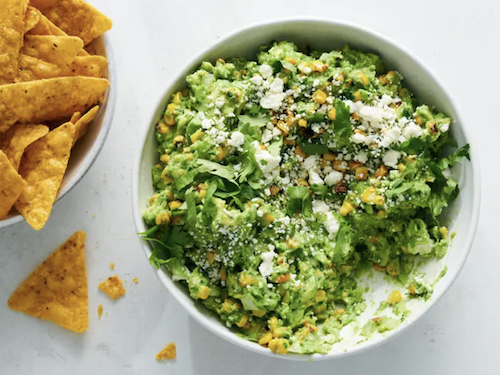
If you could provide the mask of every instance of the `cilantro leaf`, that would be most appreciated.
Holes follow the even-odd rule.
[[[350,110],[349,106],[345,105],[341,100],[337,100],[335,104],[336,115],[336,119],[333,121],[335,137],[337,141],[337,145],[340,147],[346,147],[350,145],[350,137],[353,133],[352,126],[350,120]]]
[[[315,142],[309,142],[305,141],[300,143],[300,146],[304,153],[308,154],[308,155],[329,153],[329,151],[328,147],[322,144]]]
[[[289,186],[287,190],[288,199],[287,212],[289,216],[293,216],[296,212],[301,211],[304,216],[309,216],[312,212],[312,202],[310,194],[308,187],[304,186]]]
[[[269,121],[269,117],[255,116],[243,115],[239,115],[238,118],[239,122],[243,124],[243,125],[247,124],[251,127],[255,127],[260,128],[266,126]]]
[[[187,205],[187,218],[186,216],[187,224],[192,228],[194,228],[196,224],[197,211],[196,206],[195,196],[194,192],[192,188],[189,188],[185,195],[185,201]]]
[[[225,166],[218,163],[203,159],[198,159],[197,163],[199,167],[198,170],[201,173],[209,173],[213,175],[221,177],[237,185],[237,183],[234,179],[235,175],[235,172],[232,166]]]
[[[467,160],[470,160],[469,150],[470,146],[471,145],[467,144],[466,145],[462,147],[458,150],[452,154],[440,160],[438,164],[441,169],[444,169],[452,167],[455,163],[459,162],[463,157],[467,158]]]

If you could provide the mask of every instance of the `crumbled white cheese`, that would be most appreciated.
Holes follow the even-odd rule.
[[[259,272],[261,273],[262,277],[266,278],[270,276],[273,272],[273,258],[277,256],[273,249],[268,252],[266,252],[261,254],[262,262],[259,266]]]
[[[366,152],[362,151],[359,152],[359,153],[354,156],[354,160],[360,162],[364,164],[368,161],[368,156]]]
[[[281,160],[281,156],[274,156],[269,153],[269,151],[262,149],[257,141],[254,141],[252,144],[255,149],[255,159],[260,169],[265,173],[269,173],[280,164]]]
[[[201,123],[202,127],[202,128],[207,129],[211,128],[212,126],[212,122],[208,119],[204,118],[206,119],[203,119]]]
[[[342,180],[343,176],[343,175],[341,172],[333,170],[326,176],[324,180],[327,185],[330,186],[336,185],[338,183]]]
[[[309,184],[312,185],[324,185],[324,181],[323,180],[319,175],[319,174],[313,171],[309,171]]]
[[[384,147],[390,147],[390,145],[396,142],[400,139],[401,135],[401,130],[397,127],[393,127],[387,131],[382,139],[381,144]]]
[[[404,128],[403,133],[403,134],[406,138],[410,138],[419,137],[422,135],[422,128],[413,122],[411,122]]]
[[[311,128],[315,133],[319,133],[321,128],[320,124],[315,123],[317,124],[313,124],[312,123]]]
[[[311,170],[315,169],[317,167],[319,159],[319,156],[317,155],[311,155],[306,158],[303,163],[303,168],[308,171]]]
[[[245,140],[244,134],[238,131],[236,131],[231,134],[231,137],[228,142],[228,145],[232,146],[237,148],[244,144],[244,140]]]
[[[326,219],[324,223],[325,228],[330,235],[336,234],[339,230],[340,224],[338,220],[331,212],[327,212],[326,215]]]
[[[360,144],[365,143],[363,144],[369,145],[374,142],[373,136],[361,134],[360,133],[356,133],[351,136],[351,141],[357,144]]]
[[[261,85],[263,80],[262,76],[258,75],[253,76],[250,80],[253,83],[258,86],[260,86]]]
[[[266,64],[262,64],[259,68],[259,72],[264,79],[266,79],[272,75],[273,74],[273,70],[272,67]]]
[[[324,201],[320,200],[313,200],[312,203],[312,207],[313,213],[318,213],[322,214],[331,211],[330,207]]]
[[[391,167],[395,167],[396,166],[401,155],[401,153],[397,151],[393,150],[388,150],[382,159],[384,164]]]
[[[269,89],[265,94],[260,100],[260,104],[262,108],[269,109],[278,110],[281,106],[284,99],[286,95],[283,91],[283,87],[284,83],[282,79],[276,78],[272,83],[269,88]]]
[[[310,74],[312,71],[313,70],[309,67],[307,66],[303,68],[303,73],[306,74]]]

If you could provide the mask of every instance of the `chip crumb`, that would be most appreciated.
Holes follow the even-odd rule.
[[[100,319],[102,317],[103,311],[103,307],[101,303],[98,307],[97,311],[98,313],[98,318]]]
[[[94,214],[93,213],[92,218],[95,218],[96,216],[96,214]]]
[[[114,270],[115,268],[115,263],[114,262],[110,262],[109,265],[110,270]]]
[[[138,278],[136,277],[134,277],[132,281],[136,284],[140,283],[139,282]]]
[[[171,342],[161,351],[157,354],[156,355],[156,359],[157,361],[168,360],[172,360],[176,359],[176,348],[175,343]]]
[[[126,291],[124,287],[120,278],[116,275],[115,275],[108,278],[104,281],[99,284],[98,287],[101,290],[112,299],[115,300],[125,295]]]

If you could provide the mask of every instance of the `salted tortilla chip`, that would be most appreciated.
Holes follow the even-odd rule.
[[[16,209],[20,212],[31,226],[36,230],[43,228],[49,217],[63,179],[67,166],[73,141],[75,129],[72,123],[68,122],[51,131],[46,135],[30,145],[25,151],[21,161],[19,172],[27,183],[15,205]]]
[[[24,25],[25,14],[28,6],[28,0],[0,0],[0,84],[5,83],[11,83],[17,73],[18,68],[17,61],[20,49],[23,43]]]
[[[0,219],[4,218],[8,215],[11,208],[12,208],[25,187],[26,183],[11,164],[6,154],[0,150]]]
[[[168,360],[175,360],[176,358],[176,345],[172,342],[171,342],[157,354],[156,355],[156,359],[157,361]]]
[[[82,115],[81,112],[75,112],[72,116],[70,120],[70,122],[74,124],[80,119]]]
[[[107,67],[107,59],[102,56],[92,56],[77,56],[72,62],[70,67],[70,71],[69,75],[74,76],[84,76],[100,78],[104,76],[105,71]]]
[[[77,55],[79,51],[83,48],[83,42],[79,37],[43,35],[27,35],[23,46],[20,51],[20,53],[30,56],[58,65],[70,65]]]
[[[44,125],[37,125],[17,124],[10,129],[7,133],[9,138],[2,150],[7,156],[15,170],[19,170],[20,161],[25,149],[31,144],[45,135],[49,132],[49,128]]]
[[[28,7],[25,14],[24,25],[24,32],[25,34],[29,31],[33,29],[39,22],[40,20],[40,13],[34,8],[30,6],[28,6]]]
[[[62,69],[57,65],[41,60],[40,59],[22,54],[19,54],[19,71],[17,75],[14,80],[15,83],[27,82],[37,80],[54,78],[64,76],[69,74],[64,74]]]
[[[37,25],[26,34],[33,35],[48,35],[63,36],[67,36],[67,34],[55,25],[48,19],[36,8],[32,8],[38,13],[40,19]]]
[[[81,0],[60,0],[56,1],[38,0],[31,0],[31,4],[41,10],[44,15],[67,34],[80,37],[86,45],[105,32],[111,29],[112,21],[89,4]]]
[[[84,115],[75,123],[75,129],[74,144],[82,137],[86,134],[88,127],[89,123],[93,121],[97,114],[99,110],[99,106],[95,106],[91,109]]]
[[[79,231],[74,234],[31,273],[28,277],[17,289],[8,300],[8,306],[12,309],[40,319],[51,321],[69,330],[80,333],[88,329],[88,290],[85,260],[85,240],[86,236],[83,231]]]
[[[97,78],[76,76],[78,77],[65,77],[18,83],[0,86],[0,132],[6,132],[15,122],[28,123],[43,123],[47,121],[70,117],[75,112],[83,112],[88,108],[99,101],[109,85],[108,80]]]
[[[98,288],[102,291],[109,297],[114,300],[119,298],[126,294],[126,290],[123,286],[121,279],[115,274],[99,284]]]

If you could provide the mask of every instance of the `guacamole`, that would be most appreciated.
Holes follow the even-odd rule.
[[[413,298],[428,298],[433,289],[410,277],[418,259],[443,257],[449,245],[449,232],[438,216],[457,196],[459,188],[449,168],[468,155],[468,145],[450,153],[456,146],[449,134],[451,119],[427,105],[418,105],[397,71],[387,70],[379,56],[345,47],[338,51],[299,50],[295,44],[285,41],[262,47],[256,61],[234,58],[228,61],[203,62],[198,70],[186,77],[187,88],[173,95],[156,128],[159,158],[152,170],[155,192],[143,217],[150,229],[141,235],[154,247],[150,262],[157,267],[165,266],[176,280],[185,285],[191,297],[200,302],[240,335],[278,353],[327,353],[340,338],[339,331],[365,310],[364,291],[356,279],[367,270],[373,270],[397,281],[406,292],[395,291],[389,295],[386,305],[392,306],[396,316],[375,316],[362,329],[364,336],[393,329],[409,314],[403,303]]]

